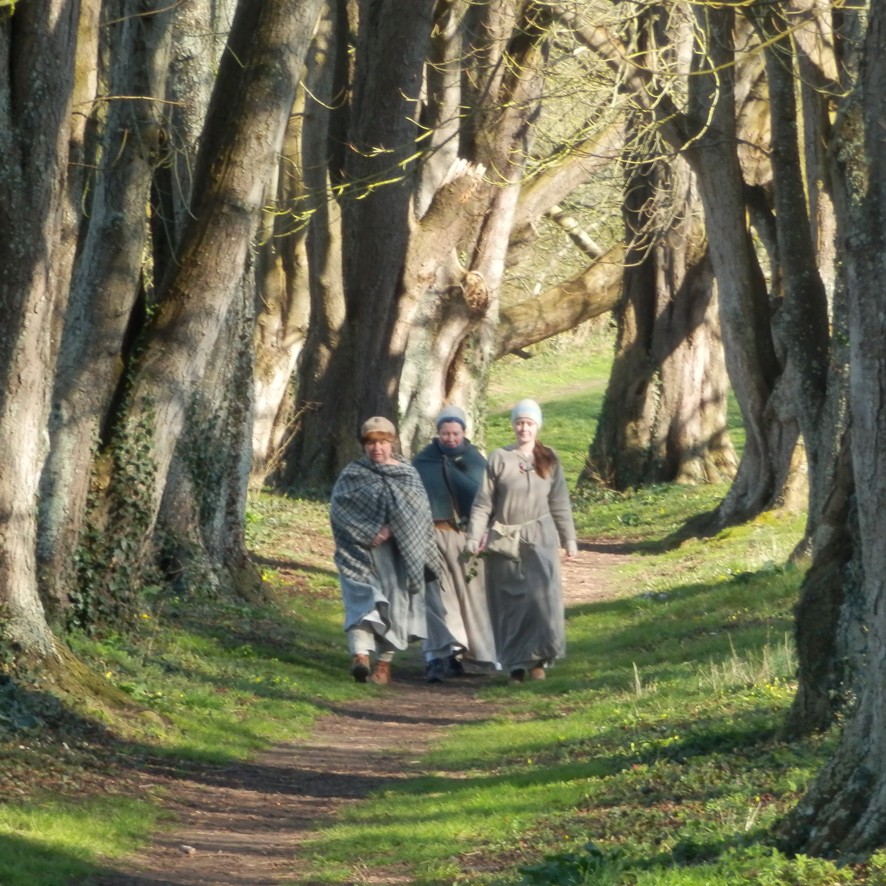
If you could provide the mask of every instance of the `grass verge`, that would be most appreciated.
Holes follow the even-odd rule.
[[[726,489],[660,486],[623,495],[597,491],[575,498],[576,520],[582,537],[615,539],[635,549],[618,575],[617,592],[608,599],[572,607],[568,613],[569,655],[544,682],[513,689],[497,683],[485,689],[504,712],[493,721],[454,728],[427,757],[424,777],[404,781],[349,808],[302,847],[313,885],[370,882],[372,871],[396,865],[404,881],[421,886],[535,886],[539,884],[617,884],[621,886],[886,884],[886,859],[878,854],[865,865],[840,868],[820,859],[784,858],[773,845],[774,829],[827,757],[831,736],[790,744],[780,733],[795,688],[791,614],[802,575],[784,564],[802,529],[802,517],[773,516],[668,550],[662,542],[688,517],[713,507]],[[248,540],[273,595],[262,604],[191,594],[187,600],[162,598],[144,611],[138,633],[70,638],[75,651],[142,712],[124,716],[114,703],[58,697],[49,685],[0,685],[0,884],[71,886],[142,843],[160,821],[156,794],[143,774],[155,765],[220,764],[247,758],[276,740],[306,734],[324,706],[366,691],[341,678],[340,608],[324,504],[258,495],[250,502]],[[606,355],[604,347],[539,349],[534,360],[501,364],[491,395],[487,435],[489,447],[509,442],[509,406],[524,395],[538,398],[545,412],[544,439],[559,449],[573,486],[599,413]]]
[[[505,705],[506,714],[493,721],[456,728],[427,758],[428,777],[405,782],[345,811],[333,825],[317,832],[309,845],[315,866],[312,883],[348,883],[397,857],[418,886],[580,884],[733,886],[737,883],[805,884],[882,883],[882,855],[863,866],[840,868],[825,860],[783,857],[773,838],[779,820],[796,802],[829,753],[831,736],[788,743],[781,732],[795,688],[791,613],[802,575],[785,562],[803,527],[799,518],[764,519],[704,541],[687,542],[677,551],[635,553],[621,570],[616,598],[574,606],[568,612],[569,654],[542,683],[520,687],[490,686],[485,692]]]

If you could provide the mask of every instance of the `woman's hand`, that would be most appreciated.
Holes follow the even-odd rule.
[[[390,528],[385,524],[373,538],[370,546],[375,547],[380,545],[391,538],[392,534]]]
[[[578,546],[576,540],[569,540],[565,546],[566,560],[572,560],[577,556],[578,552]]]

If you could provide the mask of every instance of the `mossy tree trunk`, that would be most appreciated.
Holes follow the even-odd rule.
[[[255,310],[243,291],[252,292],[250,252],[265,205],[271,201],[266,184],[272,181],[305,58],[322,0],[292,0],[271,4],[239,4],[213,94],[196,169],[189,223],[171,271],[161,284],[157,308],[143,334],[120,419],[113,432],[111,477],[91,514],[103,532],[102,545],[107,551],[104,582],[112,606],[141,569],[156,565],[155,534],[158,528],[181,527],[181,513],[198,515],[199,526],[183,527],[200,543],[197,558],[206,557],[221,573],[230,562],[242,562],[242,529],[248,473],[251,416],[250,401],[244,398],[243,353],[251,354]],[[185,501],[175,501],[175,490],[184,493]]]
[[[162,98],[167,70],[173,18],[167,7],[148,15],[142,2],[121,3],[99,30],[101,42],[90,50],[108,59],[110,67],[83,102],[94,108],[87,162],[96,169],[95,184],[84,191],[84,206],[68,303],[62,328],[60,353],[49,426],[50,447],[41,483],[41,523],[38,550],[43,592],[52,609],[68,608],[74,586],[72,564],[83,532],[94,459],[106,436],[134,338],[145,315],[151,278],[143,272],[148,241],[145,207],[149,200],[155,168],[162,165],[169,132]],[[96,88],[111,100],[95,106]],[[89,57],[89,48],[81,44],[79,54]]]
[[[857,696],[839,737],[835,752],[786,823],[785,832],[789,847],[797,851],[851,859],[863,856],[882,846],[886,838],[886,746],[883,713],[886,708],[886,613],[882,604],[886,590],[886,529],[883,503],[886,498],[886,416],[880,406],[886,397],[883,345],[886,330],[882,280],[886,271],[886,157],[882,145],[882,122],[886,107],[886,9],[876,4],[870,10],[857,103],[845,107],[840,131],[842,159],[850,189],[848,208],[850,225],[845,243],[845,261],[849,307],[851,448],[858,519],[858,552],[862,578],[860,583],[866,639],[864,665],[855,687]]]

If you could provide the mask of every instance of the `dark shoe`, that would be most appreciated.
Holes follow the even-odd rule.
[[[529,670],[528,675],[531,680],[544,680],[546,677],[546,671],[542,665],[537,665]]]
[[[425,678],[426,682],[431,683],[438,683],[443,682],[445,675],[444,661],[439,658],[434,658],[426,663]]]
[[[390,684],[391,680],[391,663],[386,661],[377,661],[375,670],[369,678],[371,682],[382,685]]]
[[[458,658],[457,654],[452,654],[446,659],[445,676],[451,678],[464,677],[465,671],[462,661]]]
[[[358,654],[353,657],[351,669],[351,674],[356,682],[361,683],[365,683],[370,673],[370,664],[368,655],[362,654]]]
[[[523,684],[525,677],[525,670],[521,668],[510,670],[510,684]]]

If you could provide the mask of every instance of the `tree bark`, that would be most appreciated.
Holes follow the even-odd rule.
[[[487,184],[467,181],[468,194],[454,202],[451,190],[442,188],[423,223],[406,275],[406,307],[415,305],[414,324],[408,311],[400,316],[400,340],[406,342],[407,367],[399,394],[403,431],[400,439],[407,453],[425,444],[433,433],[433,417],[445,401],[459,402],[471,415],[483,395],[495,347],[501,288],[511,234],[527,162],[532,153],[535,117],[541,100],[550,33],[547,9],[528,4],[524,7],[503,0],[483,8],[470,7],[465,18],[466,32],[480,62],[467,80],[480,89],[485,100],[471,105],[475,110],[465,125],[473,140],[465,143],[466,153],[477,173],[485,169]],[[465,302],[458,301],[458,310],[433,322],[420,322],[437,299],[436,279],[455,284]],[[457,247],[469,259],[454,277],[449,276],[454,263],[433,256],[451,256]],[[434,247],[444,229],[449,229],[448,252]],[[416,382],[433,366],[432,385]],[[482,442],[482,428],[471,429],[476,442]]]
[[[787,388],[788,394],[780,400],[791,402],[791,418],[798,422],[803,439],[811,486],[821,489],[817,474],[827,470],[820,444],[820,429],[826,394],[827,370],[830,354],[828,302],[825,288],[818,271],[818,256],[812,236],[813,226],[806,209],[808,192],[803,179],[799,135],[800,122],[795,95],[795,54],[786,36],[789,26],[776,9],[769,9],[766,14],[761,36],[764,40],[767,77],[769,83],[774,204],[782,299],[772,325],[785,362],[778,386]]]
[[[206,370],[195,391],[189,413],[169,471],[158,518],[160,556],[167,579],[180,594],[212,591],[233,592],[252,598],[259,593],[261,578],[249,559],[245,546],[244,529],[248,481],[252,458],[251,436],[254,405],[251,395],[254,372],[254,350],[255,312],[252,264],[247,263],[241,282],[235,291]]]
[[[618,310],[618,335],[615,360],[596,434],[580,481],[601,483],[622,490],[656,482],[719,482],[733,475],[736,462],[726,427],[727,385],[708,244],[692,177],[685,163],[671,162],[669,175],[659,162],[628,164],[633,170],[626,193],[626,227],[635,237],[625,259],[623,298]]]
[[[255,413],[252,436],[252,483],[258,487],[275,471],[278,454],[297,424],[296,393],[293,377],[309,333],[310,313],[310,285],[307,240],[310,220],[304,170],[311,160],[303,144],[308,132],[319,129],[312,116],[325,113],[320,103],[329,91],[324,81],[329,78],[328,58],[335,49],[331,46],[330,20],[325,17],[314,39],[306,69],[306,89],[299,91],[287,131],[283,152],[276,176],[276,197],[272,209],[264,213],[263,227],[257,249],[257,316],[255,342]]]
[[[236,14],[211,105],[196,174],[191,219],[174,272],[162,287],[160,303],[149,327],[133,377],[125,414],[118,428],[115,472],[101,508],[106,516],[121,502],[138,513],[129,536],[134,555],[110,565],[109,572],[145,563],[168,482],[173,459],[191,419],[199,418],[202,377],[215,371],[214,361],[228,359],[229,350],[217,348],[229,322],[235,330],[240,323],[237,295],[264,205],[269,198],[265,184],[272,179],[307,50],[323,0],[283,0],[273,3],[241,3]],[[234,449],[244,437],[238,430],[227,442]],[[132,490],[132,470],[139,469],[139,488]]]
[[[334,216],[332,236],[311,225],[312,291],[329,299],[322,306],[314,296],[310,336],[299,395],[303,419],[287,458],[286,477],[290,482],[315,488],[326,486],[356,451],[355,436],[362,418],[379,411],[397,420],[405,453],[432,434],[432,418],[445,399],[458,400],[469,412],[481,391],[494,348],[499,288],[522,174],[531,143],[531,122],[538,98],[547,34],[539,22],[518,16],[518,4],[503,0],[489,5],[439,4],[436,28],[432,29],[433,4],[411,4],[408,15],[382,16],[385,4],[362,3],[354,75],[357,83],[346,142],[351,147],[345,161],[345,187],[341,192],[345,304],[340,304],[328,271],[334,271]],[[417,95],[428,52],[433,60],[425,81],[429,100],[421,106],[406,99]],[[437,153],[424,155],[424,127],[439,141]],[[455,79],[451,67],[455,60],[468,59],[470,70]],[[483,103],[471,104],[473,96],[483,96]],[[453,117],[455,108],[471,109]],[[457,122],[459,139],[451,137]]]
[[[800,423],[808,472],[806,536],[797,547],[795,558],[811,551],[814,561],[805,578],[796,614],[799,684],[788,725],[796,735],[827,728],[852,692],[851,677],[860,653],[857,593],[856,545],[849,517],[854,484],[848,453],[847,394],[848,337],[845,286],[834,268],[835,231],[831,193],[839,182],[838,170],[828,166],[823,150],[833,137],[824,97],[834,93],[834,44],[819,37],[829,29],[829,15],[818,10],[792,13],[790,27],[777,9],[769,9],[757,20],[766,55],[772,125],[774,210],[779,276],[784,296],[773,325],[786,364],[773,400],[786,405]]]
[[[409,245],[413,193],[415,189],[415,165],[410,162],[418,135],[418,102],[433,20],[433,0],[413,0],[406,10],[390,0],[364,0],[360,6],[360,28],[358,39],[345,173],[351,189],[343,205],[343,274],[348,313],[346,345],[355,383],[352,395],[339,400],[339,409],[351,413],[353,435],[364,419],[377,413],[396,417],[398,380],[403,354],[390,346],[398,320],[398,303]]]
[[[729,377],[741,409],[746,435],[745,447],[733,484],[718,508],[714,523],[719,526],[748,519],[774,504],[788,480],[799,432],[797,423],[782,423],[770,408],[770,400],[781,368],[772,337],[767,287],[751,242],[745,216],[742,173],[736,151],[734,51],[731,44],[735,13],[729,8],[700,12],[698,24],[706,35],[706,53],[695,58],[695,75],[690,77],[689,123],[694,142],[686,154],[696,172],[704,205],[713,266],[718,285],[722,334]]]
[[[0,138],[0,247],[0,301],[3,323],[0,341],[0,599],[6,617],[5,634],[24,654],[38,658],[54,656],[55,646],[38,593],[36,558],[38,480],[47,449],[45,436],[56,357],[55,334],[64,311],[71,260],[64,222],[73,217],[67,187],[79,9],[79,4],[60,0],[22,4],[0,21]]]
[[[145,290],[151,282],[142,274],[148,229],[145,214],[154,170],[160,162],[167,136],[162,100],[172,17],[165,2],[150,10],[141,2],[120,3],[110,14],[111,21],[103,27],[104,53],[111,63],[107,85],[107,110],[95,159],[96,177],[82,226],[63,330],[49,426],[50,447],[41,482],[41,516],[38,552],[43,593],[52,609],[68,607],[75,577],[70,567],[83,529],[94,457],[109,427],[109,415],[139,321],[144,315]]]
[[[851,226],[844,244],[849,300],[851,447],[855,476],[862,597],[867,639],[864,669],[858,678],[856,703],[840,735],[835,753],[785,824],[788,847],[799,852],[853,859],[882,846],[886,837],[886,731],[882,722],[886,692],[886,617],[882,603],[886,586],[886,546],[882,541],[886,529],[883,503],[886,492],[886,417],[879,405],[886,396],[886,374],[882,357],[885,334],[882,278],[886,269],[886,159],[882,147],[881,122],[886,111],[886,9],[875,3],[870,13],[858,103],[845,108],[840,132],[841,148],[852,189]]]
[[[618,305],[622,293],[623,277],[624,247],[618,244],[576,277],[551,287],[535,298],[516,303],[501,310],[496,331],[496,359],[500,357],[574,328],[589,320],[611,311]]]
[[[339,200],[332,193],[344,185],[344,151],[348,142],[349,107],[346,98],[353,75],[348,49],[349,34],[356,29],[356,13],[339,2],[322,32],[325,51],[318,50],[318,59],[323,69],[316,71],[315,94],[307,99],[305,124],[302,128],[302,172],[308,221],[305,244],[309,273],[310,321],[300,363],[297,367],[293,434],[287,436],[268,481],[284,488],[323,490],[358,450],[352,408],[341,408],[343,395],[353,384],[351,363],[345,351],[347,312],[343,282],[342,214]]]

